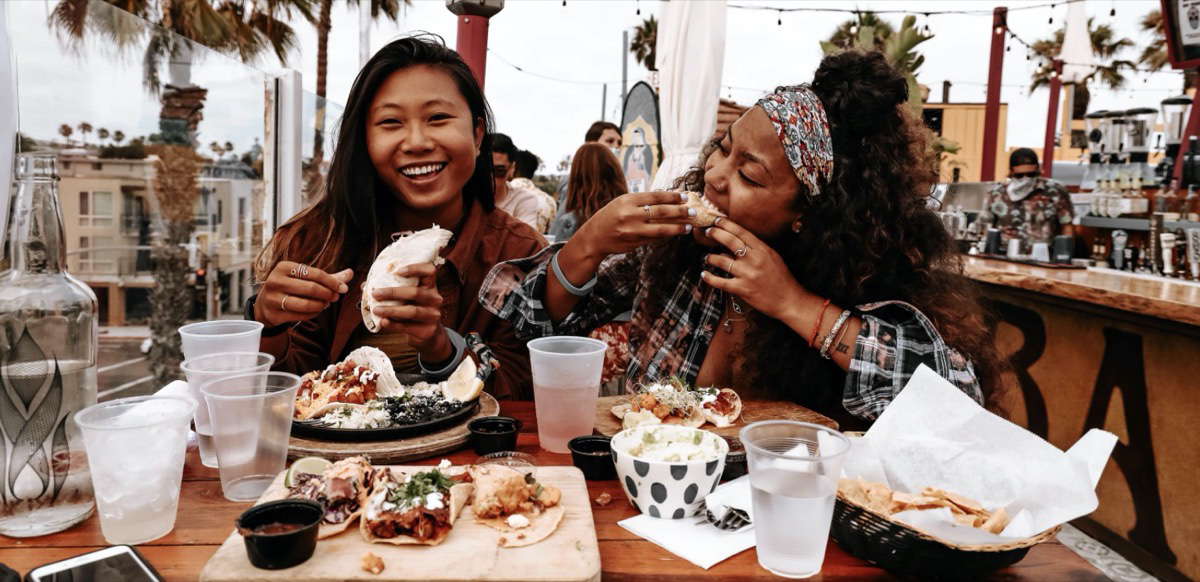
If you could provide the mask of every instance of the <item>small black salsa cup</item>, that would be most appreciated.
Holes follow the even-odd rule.
[[[744,446],[738,437],[727,436],[723,438],[727,441],[729,448],[724,469],[722,474],[721,481],[729,481],[744,476],[747,472],[747,464],[746,451]]]
[[[517,435],[523,424],[519,419],[501,416],[490,416],[475,419],[468,423],[468,428],[470,432],[470,440],[476,454],[483,455],[500,451],[516,451]]]
[[[303,563],[311,557],[316,547],[319,525],[323,517],[324,510],[321,504],[313,501],[296,499],[285,499],[265,503],[247,509],[236,521],[237,531],[242,534],[250,563],[258,568],[273,570],[287,568]],[[287,530],[272,534],[269,529]],[[265,527],[269,530],[261,533],[254,531]]]
[[[583,471],[586,480],[611,480],[616,478],[616,470],[611,448],[611,438],[606,436],[594,435],[576,437],[569,441],[568,445],[574,465]]]

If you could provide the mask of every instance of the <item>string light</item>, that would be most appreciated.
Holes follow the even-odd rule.
[[[637,6],[636,15],[640,16],[641,12],[640,11],[640,0],[637,0]]]
[[[1048,23],[1049,25],[1053,25],[1054,21],[1053,16],[1053,11],[1056,7],[1057,6],[1052,4],[1051,7],[1051,14],[1050,14]]]
[[[1111,5],[1110,16],[1110,18],[1115,18],[1116,14],[1115,5],[1115,0],[1114,1]]]
[[[778,13],[777,25],[781,26],[782,24],[782,11],[781,9]]]

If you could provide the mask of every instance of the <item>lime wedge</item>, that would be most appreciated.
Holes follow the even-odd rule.
[[[307,473],[321,475],[327,467],[331,466],[332,462],[323,458],[317,457],[304,457],[294,462],[285,474],[284,481],[284,487],[292,487],[292,478],[295,473]]]

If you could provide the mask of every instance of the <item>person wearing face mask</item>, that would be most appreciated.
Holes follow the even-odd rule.
[[[502,262],[493,269],[479,295],[485,307],[513,324],[522,339],[553,335],[584,335],[631,309],[625,386],[677,378],[692,386],[731,387],[746,399],[790,400],[835,419],[848,431],[866,426],[887,407],[919,366],[925,364],[977,402],[996,404],[1005,386],[1004,364],[993,342],[977,285],[964,276],[957,246],[928,202],[933,180],[928,131],[908,104],[908,81],[881,53],[851,50],[824,58],[810,85],[783,86],[760,100],[706,147],[695,165],[673,187],[701,195],[702,201],[690,207],[679,191],[622,194],[596,211],[566,243],[558,243],[530,257]]]
[[[1021,239],[1023,252],[1028,253],[1035,243],[1050,243],[1056,235],[1073,235],[1073,209],[1069,194],[1061,183],[1041,176],[1039,161],[1036,153],[1028,148],[1019,148],[1010,154],[1010,173],[1008,179],[991,189],[985,199],[984,207],[979,218],[981,224],[1001,230],[1002,246],[1007,246],[1010,239]]]

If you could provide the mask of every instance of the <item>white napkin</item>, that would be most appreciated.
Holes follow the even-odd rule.
[[[147,400],[134,406],[118,417],[129,421],[139,418],[147,420],[156,420],[172,410],[160,401]],[[168,384],[156,392],[153,396],[170,396],[183,398],[191,402],[196,402],[190,394],[187,382],[181,380],[177,380]]]
[[[718,563],[755,545],[753,526],[737,532],[725,532],[712,525],[703,522],[703,516],[681,519],[663,519],[642,514],[619,522],[620,526],[637,535],[652,542],[702,568],[707,569]],[[723,515],[729,506],[751,512],[750,491],[748,476],[744,476],[720,486],[705,498],[706,505],[713,510],[714,516]]]
[[[894,490],[914,493],[929,485],[976,500],[987,509],[1004,507],[1012,520],[1000,535],[953,524],[948,511],[910,511],[897,514],[896,518],[943,539],[958,543],[994,543],[1030,537],[1051,527],[1092,512],[1099,504],[1094,490],[1117,439],[1115,435],[1095,429],[1088,432],[1067,451],[1063,451],[1017,425],[988,412],[932,370],[922,366],[860,441],[855,443],[843,467],[844,476],[883,481]]]

